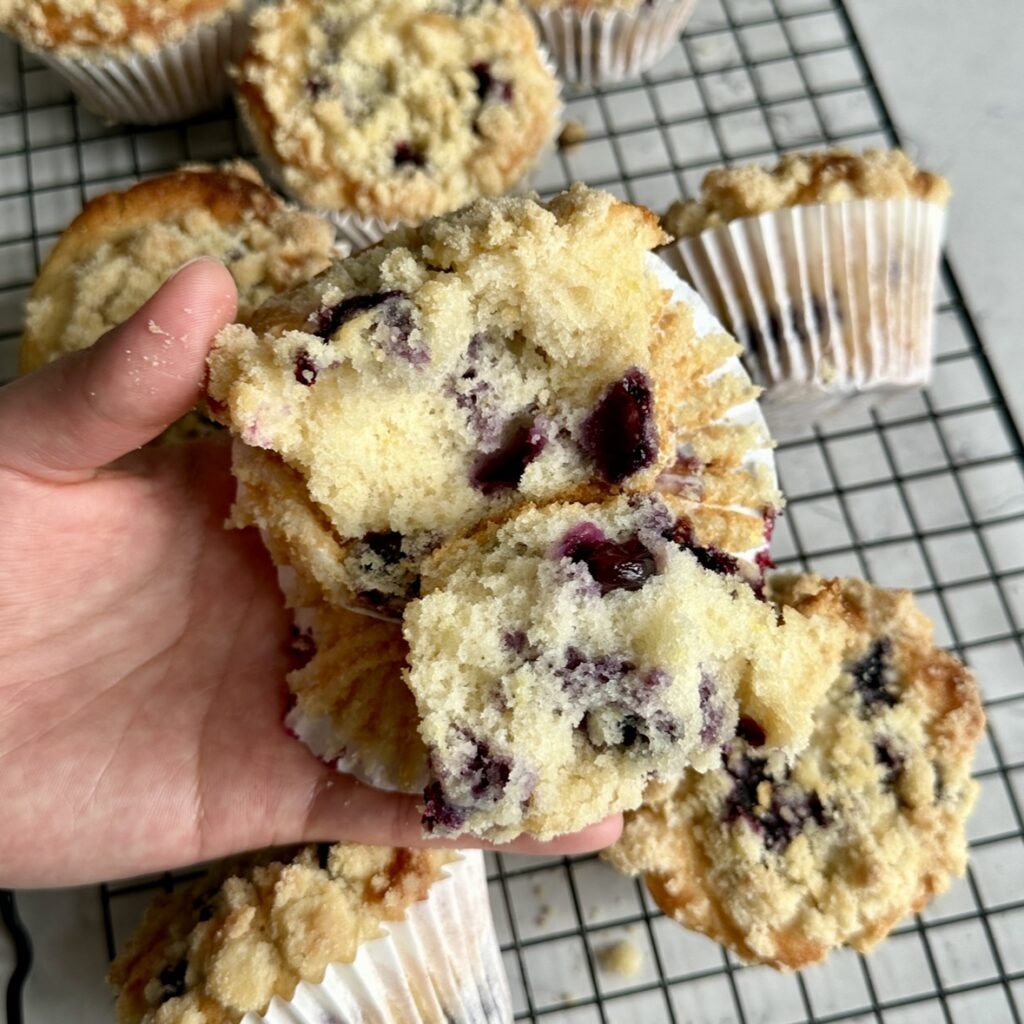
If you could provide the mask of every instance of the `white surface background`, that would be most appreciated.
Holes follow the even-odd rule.
[[[850,0],[846,3],[899,132],[924,166],[947,174],[954,187],[947,240],[952,262],[989,354],[1009,386],[1004,389],[1020,427],[1024,424],[1024,387],[1019,379],[1024,363],[1024,49],[1024,2],[1013,0]]]
[[[875,75],[907,147],[927,166],[949,175],[956,190],[950,218],[949,249],[966,297],[1020,424],[1024,424],[1024,394],[1017,383],[1024,363],[1021,353],[1024,312],[1024,74],[1024,0],[847,0]],[[105,950],[93,943],[86,948],[77,936],[99,933],[101,908],[95,887],[61,897],[26,893],[18,902],[40,952],[28,988],[29,1024],[110,1024],[104,986]],[[552,864],[550,881],[541,888],[534,877],[512,885],[520,935],[571,926],[573,914],[562,867]],[[930,983],[916,934],[905,930],[871,958],[882,999],[928,990]],[[944,982],[992,976],[982,943],[953,930],[929,935]],[[1024,884],[1016,849],[994,846],[981,849],[974,859],[983,890],[997,901],[1019,898]],[[863,984],[852,957],[842,953],[832,960],[829,974],[807,972],[808,989],[834,1009],[864,1004]],[[774,1020],[786,1005],[801,1017],[794,981],[757,968],[740,975],[740,987],[757,986],[749,1005],[761,1006],[759,1020]],[[720,977],[681,988],[688,1004],[679,1006],[680,1019],[729,1020],[731,1001]],[[587,879],[593,876],[594,898],[604,900],[600,913],[610,918],[618,907],[630,909],[637,897],[632,884],[595,864],[574,872],[585,901]],[[989,775],[971,835],[979,837],[1013,828],[1000,779]],[[870,568],[884,584],[927,585],[927,574],[914,577],[914,545],[907,545],[908,561],[900,562],[888,548],[876,549]],[[659,921],[688,969],[721,962],[713,945]],[[1012,967],[1024,970],[1024,914],[1017,912],[996,919],[998,932],[1016,952]],[[124,936],[150,896],[117,900],[117,934]],[[1004,713],[1011,751],[1024,760],[1024,718],[1008,705]],[[935,917],[971,911],[963,884],[928,912]],[[840,514],[823,500],[817,532],[820,537],[841,526]],[[560,969],[550,982],[553,1000],[577,983]],[[936,1004],[931,1002],[902,1020],[935,1020]],[[1005,1017],[981,1012],[957,1018],[996,1024]],[[988,609],[983,596],[964,594],[964,608]],[[939,641],[949,640],[938,603],[925,604],[939,619]],[[853,557],[830,566],[832,571],[859,571]],[[606,992],[624,985],[623,979],[602,975],[601,983]],[[644,945],[644,930],[630,925],[623,934]],[[528,950],[527,961],[546,958],[548,946]],[[990,769],[995,761],[985,747],[979,767]],[[967,530],[948,539],[969,546],[971,534]],[[804,506],[796,520],[806,524],[815,510]],[[836,982],[846,970],[850,978],[849,994]],[[498,921],[502,941],[510,940],[507,922]],[[801,466],[801,482],[810,481],[814,468]],[[929,492],[923,506],[934,512],[937,498]],[[0,938],[0,978],[7,950]],[[586,989],[581,953],[575,962]],[[872,501],[872,521],[879,520],[879,503]],[[652,971],[649,949],[643,970]],[[871,455],[860,442],[859,456]],[[999,679],[993,659],[991,679]],[[789,543],[783,530],[780,550]]]

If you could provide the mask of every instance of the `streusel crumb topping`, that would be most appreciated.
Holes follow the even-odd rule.
[[[383,922],[400,921],[413,904],[423,899],[457,853],[341,844],[305,847],[287,862],[263,857],[202,878],[152,904],[138,930],[111,966],[110,981],[118,992],[117,1017],[119,1024],[236,1024],[246,1012],[262,1013],[275,995],[289,1000],[300,981],[320,982],[329,963],[352,963],[361,944],[380,936]]]
[[[829,150],[785,155],[771,170],[755,165],[711,170],[703,179],[700,199],[675,202],[661,219],[665,230],[676,238],[686,237],[737,219],[794,206],[841,202],[859,198],[874,199],[917,198],[944,206],[950,198],[950,186],[945,178],[918,168],[906,154],[899,150],[885,151],[870,149],[860,154],[837,148]]]
[[[268,296],[304,281],[325,267],[333,254],[334,230],[326,221],[288,206],[265,187],[251,167],[238,163],[221,168],[194,167],[146,181],[122,193],[108,193],[91,200],[62,236],[42,269],[26,306],[26,329],[21,352],[21,370],[28,372],[68,352],[86,348],[141,307],[181,265],[197,257],[210,256],[224,261],[239,288],[239,318],[244,322]]]
[[[456,208],[481,195],[501,194],[524,175],[556,131],[558,85],[538,51],[534,30],[528,16],[518,6],[491,0],[286,0],[262,9],[254,18],[254,35],[238,71],[240,104],[258,145],[278,167],[284,185],[308,205],[415,222]]]
[[[111,55],[150,54],[163,47],[180,41],[202,25],[211,22],[240,7],[243,0],[105,0],[0,0],[0,28],[14,35],[27,45],[39,49],[59,51],[61,56],[98,58]]]

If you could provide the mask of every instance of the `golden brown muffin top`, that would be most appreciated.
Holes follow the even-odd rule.
[[[412,904],[425,899],[431,886],[443,876],[443,867],[459,856],[448,852],[343,844],[332,846],[307,846],[288,860],[274,860],[264,855],[205,876],[175,892],[157,899],[112,965],[109,979],[118,993],[117,1014],[118,1024],[236,1024],[247,1011],[262,1013],[275,995],[289,1000],[300,981],[320,982],[329,963],[352,963],[361,944],[380,936],[382,922],[402,921]]]
[[[219,168],[191,167],[140,183],[126,191],[106,193],[91,200],[61,236],[41,270],[26,306],[26,327],[20,354],[21,371],[28,372],[66,353],[89,347],[104,333],[134,313],[184,262],[205,255],[223,260],[239,290],[239,318],[244,321],[268,296],[303,282],[325,267],[334,253],[334,230],[320,218],[287,206],[263,184],[251,166],[237,163]]]
[[[675,202],[662,217],[663,228],[676,238],[691,236],[737,219],[796,206],[840,202],[861,198],[870,199],[917,198],[944,206],[950,198],[950,185],[944,177],[919,169],[901,150],[886,151],[870,149],[859,155],[839,147],[827,150],[786,155],[770,170],[754,164],[712,170],[703,178],[700,199]]]
[[[98,56],[136,53],[149,54],[164,46],[178,42],[197,28],[241,6],[242,0],[0,0],[0,28],[11,33],[28,46],[44,50],[59,51],[61,56]]]
[[[288,190],[310,206],[414,223],[457,208],[479,196],[503,194],[529,170],[556,130],[558,85],[539,53],[532,23],[520,6],[483,0],[286,0],[262,8],[253,19],[254,31],[238,72],[240,105],[259,149],[271,158]]]

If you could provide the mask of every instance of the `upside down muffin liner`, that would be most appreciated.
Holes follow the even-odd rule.
[[[84,106],[105,120],[121,123],[160,124],[183,120],[211,109],[227,95],[229,84],[228,67],[244,50],[248,19],[254,4],[251,0],[237,9],[228,11],[213,22],[200,25],[179,42],[162,47],[152,54],[134,54],[125,57],[109,56],[96,60],[60,56],[53,52],[36,51],[36,55],[67,82]]]
[[[774,427],[795,425],[838,409],[846,399],[864,392],[906,390],[928,384],[933,352],[935,288],[946,213],[944,207],[914,197],[885,200],[861,199],[838,203],[793,207],[732,221],[679,240],[661,251],[666,261],[696,288],[743,346],[752,379],[766,388],[765,409]]]
[[[585,86],[609,84],[637,77],[660,61],[676,43],[679,34],[692,15],[698,0],[655,0],[651,5],[641,4],[633,10],[604,10],[561,4],[536,8],[528,7],[541,36],[554,58],[562,76],[568,83]]]
[[[366,214],[350,209],[328,209],[316,208],[315,212],[329,220],[334,226],[345,255],[373,246],[388,234],[400,227],[417,225],[417,223],[371,214]],[[524,194],[530,191],[533,177],[546,160],[554,153],[564,110],[555,66],[549,53],[544,46],[537,46],[544,67],[556,78],[559,88],[552,120],[554,128],[551,134],[518,181],[512,183],[506,191],[510,194]],[[260,162],[266,175],[282,193],[298,205],[309,208],[309,204],[288,186],[282,165],[266,147],[260,146]],[[239,109],[251,137],[258,145],[259,133],[253,129],[243,104]]]
[[[276,996],[263,1014],[247,1013],[241,1024],[322,1024],[326,1021],[359,1021],[377,1024],[447,1024],[450,1020],[472,1024],[508,1024],[512,1019],[511,997],[491,917],[483,855],[480,851],[461,851],[459,860],[444,866],[444,876],[432,885],[426,898],[410,907],[402,921],[382,924],[383,936],[362,943],[352,964],[330,964],[321,983],[300,982],[289,1001]]]

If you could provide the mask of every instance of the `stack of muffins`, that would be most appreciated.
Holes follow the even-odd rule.
[[[421,793],[425,836],[508,839],[563,835],[621,810],[626,832],[606,857],[617,869],[642,876],[665,913],[756,961],[798,969],[841,944],[867,950],[965,868],[964,820],[976,793],[968,767],[983,721],[975,681],[960,663],[932,646],[931,627],[905,593],[876,590],[862,581],[768,576],[772,525],[782,506],[759,394],[805,418],[858,392],[923,383],[930,364],[931,306],[947,184],[896,153],[791,155],[774,168],[712,171],[699,201],[677,203],[662,217],[579,185],[548,202],[513,196],[556,133],[559,91],[537,28],[567,80],[605,81],[639,72],[671,44],[693,5],[687,0],[530,0],[526,10],[507,0],[279,0],[250,16],[244,3],[80,4],[0,0],[0,23],[49,60],[101,114],[127,120],[172,120],[217,101],[233,59],[239,106],[272,179],[307,211],[281,201],[249,166],[192,167],[92,201],[55,246],[30,297],[21,358],[25,372],[93,341],[137,309],[182,262],[203,254],[223,259],[239,286],[239,320],[216,339],[205,402],[163,440],[229,428],[238,490],[231,526],[260,529],[294,618],[288,728],[320,758],[379,787]],[[113,967],[120,1021],[171,1024],[344,1020],[510,1021],[511,1011],[479,856],[341,845],[271,853],[229,865],[156,905]]]

